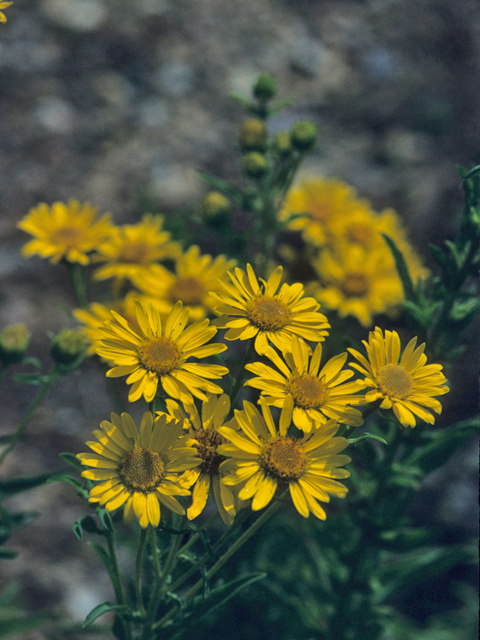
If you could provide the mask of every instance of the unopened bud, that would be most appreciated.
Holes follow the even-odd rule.
[[[50,356],[59,364],[67,365],[71,364],[81,357],[85,352],[89,344],[87,337],[80,331],[76,329],[65,329],[53,338],[50,348]]]
[[[314,145],[318,136],[317,127],[309,121],[300,121],[293,125],[291,132],[291,138],[293,146],[300,151],[309,151]]]
[[[22,360],[26,353],[30,343],[31,335],[25,324],[21,324],[17,325],[11,325],[4,328],[0,333],[0,358],[5,365],[19,362]]]
[[[286,131],[280,131],[275,135],[274,142],[274,146],[276,150],[280,156],[285,157],[289,155],[292,151],[292,147],[290,134]]]
[[[275,97],[277,91],[275,79],[271,76],[267,74],[261,74],[258,78],[254,86],[253,91],[254,96],[259,100],[263,102],[266,102],[274,97]]]
[[[262,120],[256,118],[252,118],[245,121],[241,126],[238,138],[242,150],[253,151],[262,151],[266,149],[267,143],[267,130],[265,124]]]
[[[201,203],[201,213],[205,218],[210,219],[221,217],[227,215],[231,209],[230,201],[221,193],[217,191],[210,191],[203,199]]]
[[[267,172],[269,168],[269,164],[267,158],[263,154],[256,152],[251,152],[244,155],[243,160],[243,169],[245,173],[249,176],[256,178],[260,178]]]

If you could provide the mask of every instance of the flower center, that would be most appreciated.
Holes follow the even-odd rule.
[[[274,476],[283,480],[296,480],[301,476],[305,468],[307,460],[306,455],[296,440],[290,437],[278,436],[266,445],[263,450],[261,457],[262,464],[266,472]]]
[[[326,222],[330,218],[331,218],[335,210],[327,203],[317,202],[319,203],[314,203],[311,207],[311,214],[314,219],[319,222]]]
[[[347,237],[348,241],[356,243],[363,245],[367,245],[371,241],[372,237],[372,229],[366,225],[358,224],[351,224],[347,230]]]
[[[72,247],[77,245],[83,234],[82,230],[77,227],[69,226],[59,228],[52,233],[52,237],[53,241],[59,243]]]
[[[174,303],[180,300],[186,305],[194,306],[202,304],[204,298],[206,293],[204,286],[196,277],[185,277],[183,278],[178,278],[172,287],[169,294],[170,300]]]
[[[365,275],[357,273],[351,273],[346,275],[341,284],[341,289],[347,297],[360,297],[364,296],[368,293],[370,289],[370,285],[369,281]]]
[[[181,354],[176,344],[170,340],[162,337],[149,340],[138,348],[139,359],[145,369],[155,372],[160,375],[165,375],[177,368],[181,361]]]
[[[327,394],[327,390],[323,382],[317,378],[310,375],[306,374],[293,378],[293,379],[290,385],[290,393],[292,394],[295,406],[300,407],[303,409],[312,409],[317,408],[323,405],[326,399]]]
[[[152,490],[159,485],[163,477],[165,470],[165,465],[159,454],[144,448],[136,448],[126,455],[121,464],[119,470],[119,474],[126,488],[132,490],[139,490],[148,491]]]
[[[286,305],[274,298],[261,297],[250,302],[247,309],[249,320],[257,327],[263,330],[270,331],[275,331],[284,327],[288,322],[290,318],[290,312]]]
[[[210,428],[197,431],[195,435],[196,442],[194,446],[197,450],[197,455],[202,459],[201,467],[204,472],[212,474],[217,474],[219,465],[227,458],[216,453],[217,447],[222,444],[226,444],[227,440],[216,431],[213,429]]]
[[[126,263],[138,264],[142,264],[145,260],[149,252],[149,248],[145,242],[140,241],[136,242],[133,242],[123,247],[120,256],[120,261]]]
[[[378,371],[376,380],[382,392],[386,395],[394,397],[398,399],[403,399],[409,396],[413,389],[413,383],[411,377],[402,366],[398,365],[388,364],[388,365],[381,367]]]

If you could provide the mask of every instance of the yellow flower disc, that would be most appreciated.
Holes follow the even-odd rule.
[[[294,405],[303,409],[313,409],[321,407],[325,402],[327,394],[327,390],[323,381],[314,376],[307,374],[294,378],[292,382],[289,390],[293,397]]]
[[[131,242],[130,244],[126,244],[121,250],[118,260],[120,262],[132,264],[141,264],[145,262],[151,251],[151,248],[145,242],[141,241]]]
[[[347,273],[341,284],[341,289],[345,296],[350,297],[361,297],[366,296],[369,292],[371,287],[369,279],[364,274],[358,273]]]
[[[175,281],[169,293],[170,302],[174,303],[180,300],[187,306],[200,305],[202,304],[207,294],[207,292],[201,281],[197,278],[193,276],[186,276],[188,277],[179,278]]]
[[[413,382],[411,377],[402,366],[389,364],[380,368],[377,375],[377,379],[380,389],[384,394],[401,400],[408,397],[411,393],[413,389]]]
[[[192,444],[197,450],[197,455],[201,458],[202,462],[201,467],[204,472],[213,474],[218,472],[218,467],[226,458],[216,453],[217,447],[222,444],[226,444],[227,440],[219,433],[214,429],[207,429],[199,430],[195,435],[196,442]]]
[[[165,470],[165,465],[159,454],[144,448],[136,448],[126,455],[119,468],[119,474],[126,487],[131,490],[136,489],[140,489],[144,491],[152,490],[159,485],[163,477]]]
[[[307,460],[305,453],[296,439],[280,436],[275,438],[265,446],[261,458],[262,465],[266,471],[277,478],[285,480],[296,480],[301,476],[305,468]]]
[[[273,331],[281,329],[289,322],[291,314],[287,306],[282,302],[273,298],[262,297],[250,302],[247,309],[248,316],[253,325],[265,331]]]
[[[175,370],[181,362],[181,354],[176,344],[172,341],[166,338],[160,337],[149,341],[139,347],[138,352],[140,361],[147,370],[156,372],[161,375],[167,374]]]

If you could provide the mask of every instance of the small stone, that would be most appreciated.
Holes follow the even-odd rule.
[[[101,0],[43,0],[42,9],[48,18],[59,25],[77,32],[92,32],[97,30],[105,22],[108,17],[108,10]]]

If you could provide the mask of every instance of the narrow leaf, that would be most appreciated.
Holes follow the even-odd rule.
[[[399,250],[394,241],[386,234],[382,234],[390,249],[394,258],[398,274],[402,283],[405,299],[416,303],[416,298],[412,281],[403,253]]]
[[[110,611],[115,611],[121,615],[127,614],[129,610],[126,606],[122,605],[114,605],[107,601],[96,606],[87,616],[82,626],[84,629],[93,622],[100,616]]]

